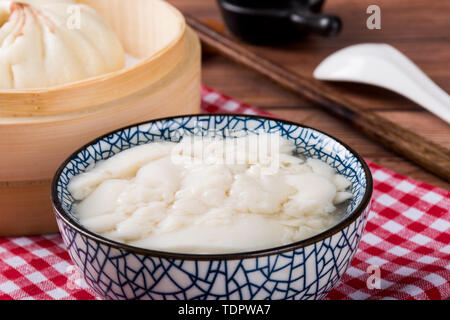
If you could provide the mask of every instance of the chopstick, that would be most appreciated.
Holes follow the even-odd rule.
[[[450,150],[424,138],[370,111],[365,110],[353,102],[341,96],[337,91],[326,86],[313,79],[308,79],[285,68],[270,60],[257,55],[226,35],[217,31],[191,16],[186,15],[186,21],[197,33],[202,42],[222,55],[270,79],[279,85],[307,99],[331,114],[345,121],[359,131],[380,144],[406,158],[450,183]]]

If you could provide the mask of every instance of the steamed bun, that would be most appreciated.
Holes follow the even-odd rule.
[[[0,0],[0,89],[20,89],[45,88],[77,81],[122,69],[125,65],[125,55],[124,50],[118,38],[104,20],[91,8],[85,5],[81,5],[72,0],[22,0],[18,2],[7,0]]]

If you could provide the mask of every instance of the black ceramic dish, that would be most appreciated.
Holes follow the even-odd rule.
[[[325,36],[332,36],[336,35],[340,32],[342,25],[340,18],[336,16],[320,13],[325,0],[218,0],[224,20],[227,26],[232,33],[243,41],[260,45],[271,45],[284,44],[301,40],[307,33],[313,33]]]

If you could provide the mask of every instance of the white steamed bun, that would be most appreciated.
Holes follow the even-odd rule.
[[[45,88],[77,81],[119,70],[125,66],[125,55],[124,50],[118,38],[104,20],[89,6],[77,4],[74,0],[23,0],[19,2],[7,0],[0,0],[0,89],[20,89]]]

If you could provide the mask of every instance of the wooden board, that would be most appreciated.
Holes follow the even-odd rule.
[[[250,47],[261,55],[272,59],[302,75],[310,77],[314,69],[325,57],[339,49],[349,45],[365,42],[386,42],[396,47],[408,56],[417,64],[440,86],[446,91],[450,91],[450,36],[449,1],[395,0],[397,1],[382,0],[376,1],[382,12],[382,30],[367,30],[366,25],[366,8],[374,1],[364,0],[328,0],[325,11],[338,14],[343,19],[344,27],[342,34],[335,38],[323,38],[311,36],[300,43],[277,48]],[[369,140],[342,122],[331,117],[296,96],[280,88],[253,72],[246,70],[221,56],[208,54],[203,58],[203,82],[209,86],[248,103],[256,105],[276,114],[326,131],[344,140],[357,149],[367,159],[400,173],[450,190],[449,184]],[[363,85],[351,84],[329,84],[334,87],[340,89],[343,94],[368,110],[371,110],[450,149],[450,126],[413,103],[400,96],[382,89]],[[215,1],[195,0],[167,0],[182,11],[204,20],[222,21]]]

